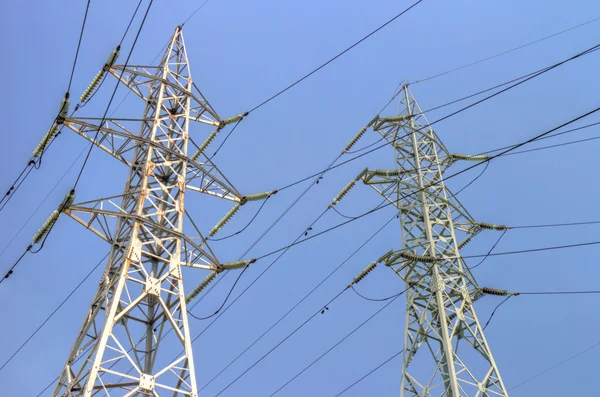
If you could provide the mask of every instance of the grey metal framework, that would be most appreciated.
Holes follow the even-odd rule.
[[[146,102],[143,117],[139,119],[107,119],[99,126],[100,119],[65,118],[60,122],[130,167],[130,172],[122,195],[71,205],[65,213],[109,243],[111,247],[106,266],[93,301],[54,390],[53,396],[198,396],[183,284],[182,270],[187,267],[209,271],[209,281],[221,270],[247,265],[248,261],[228,265],[220,263],[191,219],[197,237],[189,237],[183,232],[184,219],[189,216],[184,207],[184,194],[189,189],[231,201],[238,207],[246,201],[200,149],[190,157],[188,150],[190,123],[195,122],[220,130],[225,124],[193,84],[182,32],[178,26],[158,66],[111,66],[109,72]],[[181,352],[174,357],[177,350],[161,348],[162,339],[171,332],[181,347]]]
[[[388,252],[377,261],[391,267],[405,282],[408,288],[401,391],[401,396],[444,396],[451,397],[504,396],[508,395],[472,304],[482,294],[473,276],[458,252],[473,236],[484,228],[494,228],[493,225],[477,223],[444,184],[444,171],[457,159],[481,159],[476,156],[460,156],[451,154],[433,131],[409,90],[408,86],[404,86],[400,102],[400,112],[397,116],[376,118],[368,125],[383,136],[394,149],[396,167],[392,170],[364,171],[359,178],[376,190],[398,209],[401,223],[403,249]]]

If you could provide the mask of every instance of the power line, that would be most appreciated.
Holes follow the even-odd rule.
[[[583,114],[566,122],[543,133],[537,135],[527,140],[513,146],[484,160],[463,169],[445,178],[444,177],[444,182],[470,170],[504,155],[518,148],[535,141],[553,132],[599,111],[600,111],[600,106],[598,108]],[[292,244],[270,252],[256,258],[258,260],[290,248],[294,245],[300,244],[304,242],[336,229],[389,206],[395,204],[391,202],[384,205],[377,207],[358,216],[331,227]],[[409,197],[441,182],[438,181],[429,186],[417,190],[408,195],[402,196],[405,198]],[[485,255],[474,256],[476,257],[480,257]]]
[[[95,142],[100,131],[101,127],[104,122],[106,118],[115,95],[117,91],[124,73],[142,30],[149,12],[154,0],[150,0],[142,21],[139,28],[129,52],[123,68],[117,81],[114,89],[112,93],[105,111],[98,128],[94,136],[93,142]],[[91,145],[87,153],[81,168],[79,172],[73,187],[73,191],[76,188],[89,159],[91,153],[95,145]]]
[[[11,361],[30,341],[43,327],[70,298],[104,261],[108,256],[108,252],[90,271],[77,285],[63,300],[48,316],[36,329],[20,346],[0,367],[0,372]]]
[[[241,278],[242,276],[248,268],[248,266],[247,266],[240,272],[239,273],[237,278],[230,289],[223,302],[217,310],[212,314],[205,317],[199,317],[195,315],[188,309],[187,311],[189,315],[198,320],[205,320],[210,318],[218,314],[224,306],[228,300],[238,282]]]
[[[153,0],[150,0],[148,7],[139,28],[134,41],[128,55],[125,65],[127,65],[134,49],[153,2]],[[28,252],[31,252],[32,244],[30,244],[25,251],[13,265],[2,279],[0,279],[0,284],[13,273],[14,269]],[[90,155],[94,145],[92,144],[87,152],[87,154],[72,189],[73,192],[77,186]],[[121,79],[119,78],[113,92],[105,112],[99,126],[103,124],[109,110],[113,99],[119,86]],[[98,127],[93,141],[95,142],[101,127]],[[125,68],[123,68],[120,78],[123,75]],[[46,233],[46,238],[48,237],[49,233]],[[36,253],[40,251],[39,250],[34,252]]]
[[[70,90],[75,70],[78,58],[80,48],[85,27],[87,19],[89,8],[91,1],[92,0],[88,0],[86,6],[83,20],[81,28],[75,55],[70,76],[67,90],[67,94]]]
[[[291,378],[284,384],[269,396],[272,397],[280,391],[314,365],[324,357],[347,339],[386,308],[398,298],[402,294],[398,294],[398,295],[386,304],[379,309],[369,317],[361,323],[332,346],[299,372]]]
[[[572,360],[593,349],[600,346],[600,342],[598,342],[593,345],[586,348],[571,356],[548,368],[525,380],[509,389],[511,391],[522,386],[527,383],[541,376],[562,365]]]
[[[600,244],[600,241],[593,241],[591,242],[577,243],[575,244],[561,245],[521,250],[492,253],[473,255],[462,256],[463,259],[474,258],[486,257],[491,256],[500,256],[526,253],[546,251],[553,250],[571,248],[578,247],[595,245]]]
[[[309,322],[319,313],[323,314],[325,309],[327,309],[331,302],[336,299],[347,290],[351,287],[352,284],[343,289],[336,297],[326,304],[314,314],[310,317],[265,354],[230,383],[215,396],[216,397],[222,393],[260,362]],[[397,295],[354,329],[318,358],[311,363],[274,393],[271,396],[276,393],[304,372],[350,336],[372,319],[412,287],[409,286]],[[416,285],[420,281],[430,272],[434,265],[433,265],[418,279]]]
[[[288,335],[264,355],[241,374],[230,383],[223,389],[218,393],[214,396],[216,397],[220,395],[244,375],[248,372],[265,358],[273,351],[294,335],[298,331],[320,313],[322,312],[322,308],[328,307],[330,305],[342,295],[348,288],[344,288],[343,290],[336,295],[317,311],[300,325],[294,331]]]
[[[347,391],[379,369],[404,352],[404,349],[402,349],[383,362],[353,383],[337,394],[336,393],[335,397],[338,397],[343,394]]]
[[[317,72],[360,44],[379,31],[402,16],[403,15],[422,2],[424,0],[419,0],[414,3],[374,30],[362,38],[315,69],[308,73],[285,88],[278,92],[250,110],[248,113],[251,113],[259,108],[263,106],[287,91]]]
[[[524,83],[566,63],[594,52],[600,48],[600,43],[594,46],[569,58],[542,69],[529,75],[526,79],[523,79],[503,89],[481,99],[423,126],[414,132],[421,131],[458,114],[497,96]],[[374,152],[408,136],[409,134],[395,138],[392,142],[386,142],[367,151],[342,162],[330,168],[335,169],[369,154]],[[312,178],[320,173],[319,172],[291,183],[276,190],[281,191],[294,186],[307,180]],[[507,148],[512,149],[516,148],[514,145]],[[503,149],[497,149],[493,151],[499,151]],[[491,153],[492,151],[485,153]]]
[[[473,62],[432,76],[415,81],[411,84],[416,84],[430,80],[476,65],[484,62],[507,54],[532,45],[568,32],[600,20],[600,17],[588,21],[571,27],[566,29],[541,38],[527,43],[496,54]]]
[[[334,274],[351,259],[386,227],[398,216],[395,215],[386,222],[365,241],[323,279],[316,285],[295,304],[256,339],[223,368],[200,389],[199,392],[203,390],[230,367],[234,363],[273,329],[310,296]]]
[[[479,263],[474,266],[469,267],[470,271],[478,267],[483,264],[484,261],[490,256],[492,252],[496,247],[509,229],[505,229],[501,234],[497,240],[493,245],[488,252],[482,259]]]

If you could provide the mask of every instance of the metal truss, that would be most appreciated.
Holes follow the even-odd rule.
[[[90,308],[53,392],[53,396],[198,396],[181,267],[190,267],[218,273],[223,268],[201,234],[199,238],[190,238],[182,232],[185,217],[184,196],[187,189],[243,204],[243,197],[203,152],[188,156],[190,122],[194,121],[220,129],[224,123],[193,84],[181,28],[177,27],[159,66],[112,66],[109,71],[146,102],[143,117],[138,119],[107,119],[98,126],[99,119],[63,119],[64,125],[130,167],[130,172],[122,195],[70,205],[64,212],[109,243],[111,247],[106,266]],[[179,347],[166,349],[161,343],[166,333],[173,333],[182,352],[173,358]]]
[[[392,268],[406,283],[408,288],[401,391],[401,396],[487,397],[508,395],[474,309],[472,302],[482,296],[477,283],[460,255],[459,249],[482,229],[444,185],[444,172],[458,157],[449,153],[429,125],[408,88],[404,86],[399,115],[385,118],[376,117],[369,125],[394,147],[396,168],[389,170],[364,171],[360,178],[398,208],[402,229],[403,249],[386,253],[379,261]]]

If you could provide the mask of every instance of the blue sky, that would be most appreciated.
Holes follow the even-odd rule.
[[[389,99],[400,79],[416,80],[466,64],[600,16],[600,5],[591,1],[443,1],[428,0],[332,64],[245,119],[214,160],[241,193],[253,193],[278,188],[324,168]],[[212,0],[183,28],[194,80],[222,118],[246,111],[332,56],[407,6],[408,2],[384,1],[373,2],[315,1],[293,2]],[[83,1],[27,1],[1,3],[4,61],[0,65],[5,93],[0,100],[6,114],[0,151],[5,165],[0,186],[8,188],[53,120],[66,88],[84,7]],[[480,221],[513,225],[600,220],[597,203],[600,192],[594,176],[598,141],[494,160],[483,177],[459,196],[464,206]],[[292,249],[194,344],[198,384],[202,386],[393,215],[389,208]],[[522,141],[594,108],[600,84],[597,77],[598,52],[564,66],[470,110],[436,125],[436,132],[452,152],[475,153]],[[600,324],[592,309],[600,303],[600,296],[513,297],[497,313],[485,333],[508,389],[600,340],[594,331]],[[0,362],[4,362],[109,249],[106,245],[69,219],[62,216],[39,254],[26,256],[11,278],[0,285]],[[223,394],[227,396],[267,396],[383,305],[363,300],[349,291]],[[277,395],[286,396],[332,396],[403,347],[404,301],[402,297]],[[429,108],[546,66],[597,44],[600,21],[485,63],[411,87],[422,108]],[[598,289],[597,248],[593,247],[490,258],[474,272],[480,285],[519,291],[541,291]],[[35,396],[59,373],[97,285],[98,270],[0,374],[0,395]],[[276,328],[200,394],[212,397],[337,293],[369,263],[400,244],[398,223],[392,223]],[[364,168],[392,167],[392,149],[382,149],[327,174],[248,255],[256,257],[290,242],[320,214],[339,190]],[[45,156],[41,170],[34,171],[0,216],[0,251],[10,241],[86,145],[82,139],[65,131]],[[92,2],[71,95],[78,97],[115,47],[137,2]],[[598,368],[593,350],[510,392],[512,396],[549,396],[582,395],[591,390]],[[131,60],[135,64],[148,64],[199,2],[155,2]],[[128,171],[101,151],[94,151],[78,188],[76,202],[121,193]],[[597,240],[598,226],[508,231],[496,250],[505,251]],[[212,244],[221,261],[235,260],[306,187],[306,183],[272,197],[254,223],[239,237]],[[33,234],[73,184],[81,158],[0,257],[2,275],[29,244]],[[398,395],[402,362],[397,358],[349,391],[345,396]],[[186,203],[203,229],[209,230],[229,207],[220,202],[188,193]],[[372,297],[385,297],[404,288],[398,277],[379,268],[358,285],[361,292]],[[378,194],[360,185],[338,207],[347,215],[359,214],[379,203]],[[199,316],[209,315],[220,305],[235,278],[228,276],[193,312]],[[114,80],[110,80],[80,115],[101,116]],[[486,253],[499,235],[486,231],[465,249],[464,255]],[[223,231],[223,236],[239,229],[251,218],[259,204],[247,205]],[[233,296],[251,283],[271,260],[255,263],[239,282]],[[499,299],[487,296],[475,304],[479,317],[485,322]],[[141,103],[130,96],[116,114],[136,118],[142,110]],[[317,232],[345,220],[331,211],[312,228]],[[556,139],[552,143],[597,135],[597,126]],[[473,171],[447,183],[455,192],[479,172]],[[197,335],[209,321],[191,320],[192,335]],[[451,107],[428,115],[430,121],[451,112]],[[120,87],[113,108],[127,92]],[[378,139],[368,134],[358,147]],[[185,282],[191,289],[204,275]],[[579,125],[600,121],[596,116],[581,121]],[[129,34],[124,47],[128,50],[133,36]],[[383,113],[395,114],[394,104]]]

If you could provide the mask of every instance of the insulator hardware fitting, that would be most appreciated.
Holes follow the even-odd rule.
[[[376,267],[377,263],[378,262],[373,262],[370,264],[354,278],[352,282],[348,287],[359,282],[365,277]]]
[[[497,230],[506,230],[509,228],[505,225],[498,225],[482,222],[478,224],[482,229]]]
[[[212,142],[215,138],[217,134],[217,131],[213,131],[207,138],[193,155],[191,158],[193,161],[197,160],[197,159],[200,155]]]
[[[104,76],[115,63],[120,51],[120,46],[117,46],[117,48],[111,52],[107,61],[99,72],[95,76],[84,92],[82,94],[79,101],[83,103],[90,99],[90,97],[102,80]]]
[[[198,295],[204,289],[216,278],[217,272],[212,272],[195,288],[194,288],[191,292],[186,298],[186,303],[188,303]]]
[[[354,146],[357,142],[365,133],[367,129],[367,127],[363,127],[352,139],[344,149],[343,153],[347,152],[350,149]]]
[[[453,160],[457,160],[478,161],[485,161],[490,159],[490,156],[482,155],[473,155],[455,154],[451,154],[450,156]]]
[[[49,232],[57,221],[61,212],[62,212],[72,204],[74,200],[74,190],[72,190],[66,194],[63,200],[57,210],[54,210],[47,220],[43,224],[39,230],[35,234],[32,240],[34,244],[39,243]]]
[[[407,252],[403,252],[399,255],[405,259],[415,261],[426,263],[431,263],[439,261],[440,259],[435,257],[429,256],[422,256],[412,253]]]
[[[240,204],[238,203],[228,211],[226,215],[210,230],[209,234],[210,236],[214,236],[240,209]]]

